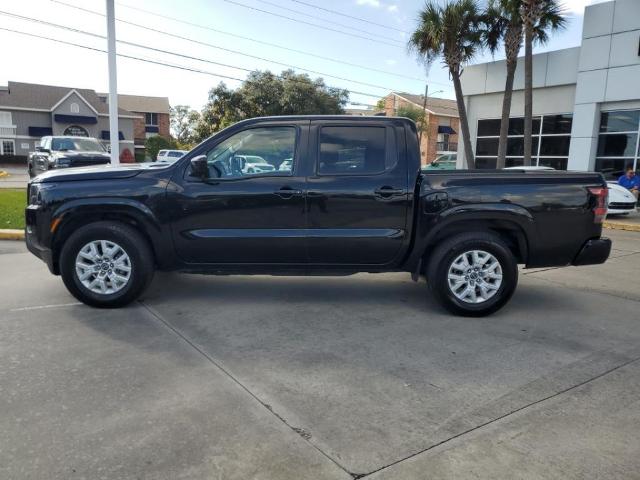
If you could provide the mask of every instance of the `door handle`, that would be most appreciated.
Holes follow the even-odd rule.
[[[401,189],[396,189],[392,187],[388,186],[384,186],[374,190],[374,194],[379,197],[388,198],[392,196],[401,195],[406,194],[405,190]]]
[[[303,194],[302,190],[294,189],[290,187],[285,186],[280,189],[275,191],[274,194],[278,196],[283,199],[289,199],[295,196],[299,196]]]

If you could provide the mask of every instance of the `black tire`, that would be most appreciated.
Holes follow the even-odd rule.
[[[429,260],[426,275],[429,288],[438,301],[448,310],[457,315],[473,317],[479,317],[491,314],[503,307],[509,300],[516,289],[518,278],[517,262],[512,252],[500,237],[489,232],[470,232],[449,237],[436,247]],[[448,277],[449,269],[453,263],[461,254],[473,250],[480,250],[493,255],[500,265],[502,272],[502,281],[495,294],[491,297],[479,303],[469,303],[458,298],[450,288]]]
[[[103,308],[115,308],[125,306],[138,298],[145,290],[151,282],[154,272],[154,263],[152,253],[147,241],[136,229],[122,223],[101,221],[84,226],[75,231],[65,242],[60,253],[60,268],[63,281],[66,287],[75,298],[88,305]],[[104,240],[115,243],[120,246],[129,257],[131,270],[129,280],[120,290],[113,293],[95,293],[84,285],[79,278],[76,269],[76,259],[81,249],[89,243],[97,240]]]

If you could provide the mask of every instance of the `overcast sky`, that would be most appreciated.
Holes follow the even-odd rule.
[[[249,70],[258,69],[279,72],[287,67],[276,62],[322,73],[310,73],[311,77],[323,76],[327,84],[359,92],[350,94],[351,101],[371,105],[391,90],[422,94],[425,83],[425,70],[406,50],[407,33],[415,27],[417,14],[424,0],[116,0],[116,18],[186,38],[181,39],[120,22],[116,24],[117,39],[206,60],[214,64],[118,43],[118,53],[206,71],[214,75],[186,71],[124,58],[118,58],[118,93],[168,96],[172,105],[187,104],[199,110],[206,101],[208,90],[222,81],[232,87],[238,86],[240,81],[221,78],[216,74],[243,79]],[[106,91],[108,87],[106,54],[0,30],[0,43],[3,53],[0,65],[0,86],[10,80],[85,88]],[[35,18],[100,35],[106,35],[106,22],[103,16],[81,11],[50,0],[2,0],[0,11]],[[0,14],[0,27],[58,39],[98,49],[106,49],[106,40]],[[569,0],[565,2],[569,16],[568,28],[553,37],[550,43],[535,50],[542,51],[579,46],[584,7],[601,0]],[[435,95],[453,99],[453,93],[446,71],[435,63],[429,72],[430,92],[444,91]],[[105,0],[60,0],[104,15]],[[368,23],[309,6],[305,3],[340,12],[373,23]],[[382,71],[378,72],[334,62],[330,59],[352,63]],[[492,59],[486,54],[478,57],[477,62]],[[179,23],[176,19],[209,28]],[[297,52],[273,46],[273,44],[301,51]],[[311,53],[327,59],[322,59],[299,52]],[[151,11],[168,19],[138,9]],[[405,75],[399,77],[384,72]],[[311,24],[324,25],[324,29]]]

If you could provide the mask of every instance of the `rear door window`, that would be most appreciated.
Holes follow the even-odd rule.
[[[326,126],[321,128],[319,136],[319,154],[317,171],[319,175],[376,175],[390,169],[397,163],[397,155],[395,151],[395,142],[390,146],[394,133],[392,129],[382,126]]]

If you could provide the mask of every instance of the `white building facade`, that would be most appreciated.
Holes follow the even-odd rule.
[[[600,171],[613,179],[630,166],[640,171],[640,0],[615,0],[586,7],[584,19],[582,46],[534,55],[533,60],[533,163],[561,169],[592,171]],[[505,61],[500,61],[470,66],[465,69],[462,79],[468,113],[471,138],[478,168],[494,168],[497,154],[503,94],[506,74]],[[523,156],[524,62],[520,57],[515,77],[507,153],[507,166],[521,165]],[[464,166],[464,151],[458,157],[459,167]]]

